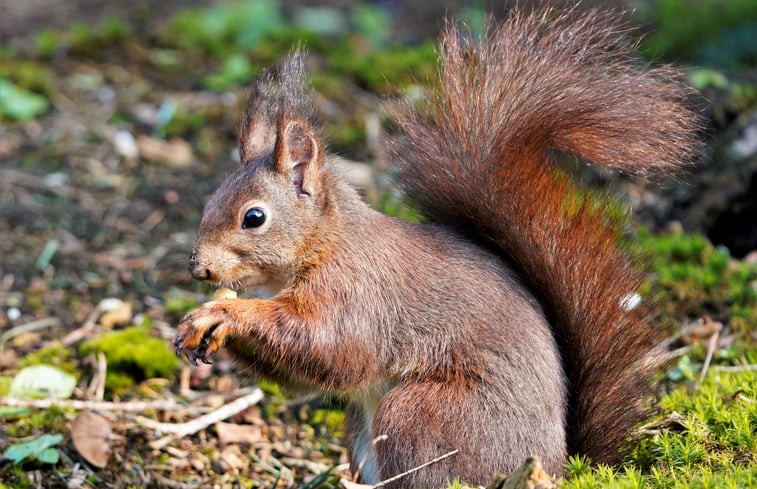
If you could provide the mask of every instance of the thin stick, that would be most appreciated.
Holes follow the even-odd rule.
[[[453,455],[457,454],[459,450],[457,449],[438,457],[431,460],[421,465],[382,481],[377,484],[372,486],[375,489],[379,488],[413,473],[419,470],[428,466],[439,462]]]
[[[141,412],[149,410],[173,410],[181,407],[178,403],[172,400],[115,402],[79,400],[66,400],[50,398],[42,399],[21,399],[8,397],[0,398],[0,405],[15,407],[26,407],[42,409],[46,409],[55,406],[62,408],[72,408],[76,410],[95,410],[129,412]]]
[[[692,332],[696,328],[701,326],[705,322],[701,319],[693,321],[679,329],[679,331],[662,341],[656,345],[655,350],[666,350],[673,343],[682,337]]]
[[[0,335],[0,346],[10,339],[21,334],[45,328],[56,327],[61,324],[61,320],[56,317],[50,317],[29,322],[12,328]]]
[[[751,364],[747,365],[727,366],[717,366],[713,368],[718,371],[731,372],[735,372],[752,371],[757,370],[757,364]]]
[[[193,434],[206,428],[212,424],[230,417],[260,402],[263,397],[263,392],[258,387],[249,394],[239,398],[211,412],[187,422],[181,423],[165,423],[157,422],[151,419],[137,416],[136,421],[141,424],[160,433],[165,433],[171,435],[155,441],[151,443],[151,447],[156,449],[163,448],[175,438],[179,438]]]
[[[714,352],[717,347],[719,343],[719,330],[716,330],[709,339],[707,353],[700,374],[700,376],[694,389],[698,389],[705,377],[708,371]]]
[[[95,371],[91,381],[86,391],[87,395],[86,397],[97,401],[102,401],[104,398],[105,380],[107,373],[107,361],[105,356],[102,352],[98,352],[95,362]]]
[[[747,397],[740,393],[739,393],[737,397],[739,399],[746,402],[754,404],[757,404],[757,400],[752,399]]]

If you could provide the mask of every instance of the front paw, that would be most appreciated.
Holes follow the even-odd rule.
[[[189,312],[179,323],[173,343],[177,356],[183,356],[193,365],[197,366],[197,360],[209,364],[208,357],[218,350],[224,343],[226,338],[234,329],[236,325],[230,313],[232,307],[229,300],[214,300],[206,303]]]

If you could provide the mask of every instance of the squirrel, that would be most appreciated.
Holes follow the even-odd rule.
[[[570,454],[585,454],[594,462],[617,464],[635,424],[648,412],[656,342],[649,307],[632,302],[644,275],[622,248],[624,225],[607,213],[610,202],[578,187],[555,163],[562,157],[572,157],[634,175],[667,173],[691,161],[697,148],[698,116],[687,106],[691,92],[674,68],[638,66],[623,22],[611,14],[543,9],[531,13],[515,12],[477,38],[448,22],[440,38],[439,83],[429,101],[400,104],[391,113],[399,129],[386,141],[390,160],[396,165],[397,183],[428,222],[412,224],[373,211],[344,179],[325,151],[300,50],[260,76],[246,105],[239,135],[241,166],[222,183],[206,205],[188,267],[195,279],[233,288],[267,285],[278,289],[272,299],[214,299],[192,310],[180,321],[173,345],[194,365],[223,347],[240,365],[294,390],[346,395],[346,433],[351,466],[362,482],[373,484],[456,450],[455,454],[391,483],[391,487],[439,487],[455,476],[469,484],[484,485],[496,475],[514,470],[529,456],[539,455],[546,471],[560,475]]]

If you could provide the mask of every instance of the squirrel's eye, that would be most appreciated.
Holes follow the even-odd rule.
[[[253,207],[246,212],[243,220],[242,227],[244,229],[255,228],[260,226],[264,223],[266,219],[266,215],[263,209],[259,207]]]

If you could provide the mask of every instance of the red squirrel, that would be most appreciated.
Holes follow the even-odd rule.
[[[560,475],[569,454],[585,454],[595,462],[616,463],[633,426],[645,412],[654,340],[649,311],[627,301],[640,286],[641,274],[618,244],[623,226],[606,214],[607,204],[580,190],[552,163],[565,154],[632,174],[670,172],[690,160],[696,147],[697,117],[686,105],[690,91],[670,67],[638,67],[624,26],[612,15],[544,10],[529,14],[514,12],[498,26],[490,26],[478,40],[449,24],[441,36],[439,82],[434,96],[423,104],[404,104],[392,113],[400,131],[387,142],[390,159],[396,166],[397,182],[429,222],[413,225],[372,210],[346,182],[328,156],[317,124],[300,52],[260,76],[246,106],[239,136],[240,165],[207,202],[189,267],[194,278],[233,288],[267,285],[279,289],[272,298],[211,300],[188,313],[180,322],[174,342],[178,353],[196,364],[223,347],[242,366],[296,390],[329,392],[347,396],[346,428],[351,464],[362,482],[376,483],[454,450],[458,453],[394,482],[391,487],[439,487],[456,476],[470,484],[487,484],[495,474],[511,472],[530,456],[539,455],[547,472]]]

